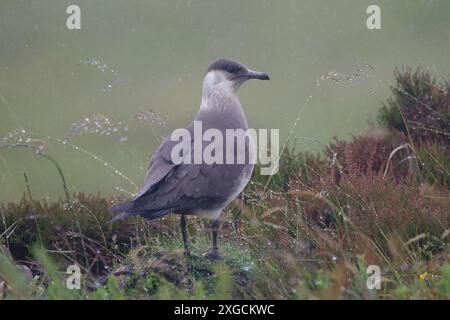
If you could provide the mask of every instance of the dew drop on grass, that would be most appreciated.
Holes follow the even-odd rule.
[[[356,69],[352,74],[347,74],[343,73],[333,70],[329,71],[322,75],[321,75],[320,79],[315,80],[319,87],[321,81],[330,81],[334,83],[339,84],[345,83],[350,84],[366,79],[370,79],[376,71],[375,67],[369,64],[363,64]]]
[[[107,84],[103,89],[102,91],[105,92],[110,92],[112,88],[112,85],[111,84]]]
[[[93,68],[98,71],[105,74],[109,74],[113,76],[112,80],[117,83],[122,81],[119,77],[118,73],[112,68],[111,68],[106,64],[94,58],[87,58],[85,59],[80,61],[77,65],[78,66],[87,66]],[[112,88],[112,84],[108,83],[103,87],[102,91],[105,92],[109,92]]]
[[[161,116],[149,108],[148,110],[144,111],[139,111],[139,112],[135,114],[134,119],[139,123],[144,123],[152,125],[156,124],[163,127],[167,127],[167,125],[168,115]]]
[[[36,153],[42,153],[44,150],[46,145],[46,141],[39,139],[33,138],[30,133],[23,129],[18,130],[14,130],[7,133],[4,137],[0,138],[0,147],[10,147],[21,146],[30,148],[36,150]]]
[[[65,137],[63,143],[70,141],[73,137],[91,134],[96,134],[104,136],[110,136],[113,134],[126,132],[128,128],[125,129],[121,121],[116,122],[108,117],[100,114],[95,114],[89,117],[84,117],[80,120],[72,123],[69,128],[68,132]],[[121,143],[127,141],[127,137],[123,134],[121,134],[119,138],[118,138]]]

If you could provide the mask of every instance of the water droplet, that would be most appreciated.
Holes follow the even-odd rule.
[[[103,89],[102,91],[104,92],[108,92],[111,91],[112,87],[112,85],[111,84],[107,84]]]

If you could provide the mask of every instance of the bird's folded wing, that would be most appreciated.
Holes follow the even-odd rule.
[[[179,141],[172,141],[171,136],[167,136],[158,148],[153,154],[149,162],[148,169],[144,182],[144,185],[140,194],[141,195],[150,191],[163,179],[171,173],[179,164],[175,164],[172,160],[172,151],[173,147],[179,143]],[[191,148],[194,144],[193,137],[193,127],[192,122],[187,128],[191,133]]]
[[[144,183],[144,187],[142,191],[134,201],[133,210],[153,210],[167,208],[171,208],[176,209],[177,206],[189,207],[192,205],[194,208],[204,202],[213,201],[225,201],[229,193],[233,189],[235,181],[239,178],[239,171],[236,165],[204,164],[193,164],[185,163],[175,164],[170,158],[171,151],[175,143],[167,139],[154,154],[150,160],[149,169]],[[203,148],[208,143],[203,142]],[[193,140],[191,146],[193,148],[194,142]]]
[[[176,165],[171,161],[170,156],[170,151],[168,158],[166,154],[169,149],[171,150],[173,146],[173,142],[166,139],[163,143],[158,149],[152,156],[149,162],[148,170],[145,178],[143,188],[141,194],[146,192],[150,190],[168,174]]]

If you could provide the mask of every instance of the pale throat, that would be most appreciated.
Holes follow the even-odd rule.
[[[236,94],[237,88],[235,83],[227,78],[227,75],[222,71],[215,70],[207,73],[204,79],[203,84],[202,96],[201,109],[208,109],[219,108],[224,106],[224,102],[238,99]]]

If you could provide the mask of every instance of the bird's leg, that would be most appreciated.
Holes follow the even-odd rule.
[[[212,232],[212,247],[209,253],[208,252],[208,257],[214,260],[216,260],[220,258],[218,247],[218,235],[220,224],[220,219],[216,219],[211,221],[210,227]]]
[[[220,222],[218,219],[211,221],[211,228],[212,232],[213,242],[212,250],[218,252],[218,244],[217,244]]]
[[[186,226],[186,222],[185,215],[183,214],[181,214],[180,220],[182,235],[184,246],[185,251],[185,255],[188,257],[190,256],[190,252],[188,244]]]

